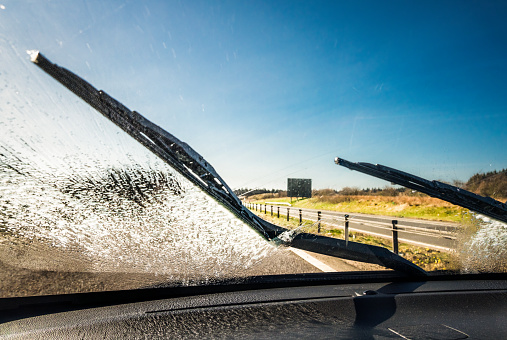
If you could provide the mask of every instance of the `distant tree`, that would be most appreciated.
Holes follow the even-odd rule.
[[[477,173],[471,176],[469,180],[463,185],[465,189],[476,193],[483,196],[491,197],[506,198],[507,196],[507,169],[504,169],[500,171],[493,171],[485,173]]]
[[[359,195],[361,191],[362,190],[357,187],[343,187],[338,193],[341,195],[349,195],[347,196],[355,195]]]
[[[242,196],[248,197],[256,195],[265,194],[272,194],[274,195],[284,191],[283,190],[277,189],[268,189],[264,188],[260,189],[261,188],[253,189],[245,188],[242,188],[234,190],[234,193],[239,196],[244,195]]]
[[[318,196],[329,196],[336,195],[337,193],[335,190],[331,189],[313,189],[312,191],[312,195],[313,197]]]

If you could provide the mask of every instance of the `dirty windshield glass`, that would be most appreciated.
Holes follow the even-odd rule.
[[[459,199],[451,203],[420,191],[340,166],[338,159],[382,165],[441,183],[487,198],[505,214],[507,195],[507,159],[505,155],[507,116],[506,78],[507,74],[507,8],[502,2],[427,2],[421,3],[362,1],[230,1],[0,1],[0,297],[9,297],[199,284],[264,275],[359,271],[397,270],[396,263],[409,263],[423,272],[498,272],[507,270],[507,226],[502,217],[479,214],[460,205]],[[82,100],[36,63],[39,54],[80,77],[96,89],[99,97],[105,93],[177,138],[174,157],[165,158],[155,139],[137,125],[123,128],[111,117]],[[388,250],[389,261],[360,257],[376,247]],[[334,252],[319,247],[333,241]],[[164,145],[175,150],[174,141]]]

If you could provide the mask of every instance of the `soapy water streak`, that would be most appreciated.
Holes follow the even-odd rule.
[[[68,255],[83,266],[74,270],[97,271],[140,272],[170,275],[180,279],[189,277],[214,278],[238,276],[269,253],[277,251],[246,225],[183,178],[168,169],[160,170],[137,168],[116,168],[67,177],[58,176],[35,169],[3,152],[0,162],[1,173],[0,182],[0,231],[9,241],[9,249],[39,248],[47,258],[46,263],[34,262],[18,263],[24,267],[35,265],[33,269],[58,270],[59,263],[64,264]],[[17,256],[1,259],[15,265]]]
[[[462,264],[462,270],[465,272],[507,272],[507,224],[478,214],[473,214],[472,220],[473,228],[476,229],[473,233],[459,248],[459,253]]]
[[[254,270],[268,258],[277,258],[283,252],[267,242],[256,232],[117,127],[37,69],[13,47],[4,46],[3,62],[0,66],[0,214],[0,264],[31,270],[91,272],[142,273],[162,275],[169,280],[228,278],[262,273]]]

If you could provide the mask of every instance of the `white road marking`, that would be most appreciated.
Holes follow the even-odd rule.
[[[409,340],[411,339],[407,337],[406,337],[390,328],[388,328],[388,330],[404,339]]]
[[[290,247],[289,249],[294,253],[306,261],[320,270],[324,272],[337,272],[337,270],[336,270],[317,259],[300,249]]]

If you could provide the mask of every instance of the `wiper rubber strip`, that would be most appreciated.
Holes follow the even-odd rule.
[[[209,163],[199,154],[188,145],[144,117],[136,111],[132,111],[103,91],[95,88],[90,84],[72,72],[51,62],[38,52],[32,54],[32,61],[44,71],[62,84],[160,158],[209,195],[262,235],[267,240],[272,240],[284,232],[288,232],[288,229],[282,228],[260,218],[247,209]],[[346,244],[343,240],[305,233],[300,233],[284,244],[292,247],[351,260],[376,264],[410,275],[427,276],[426,272],[414,264],[382,247],[350,242]]]

